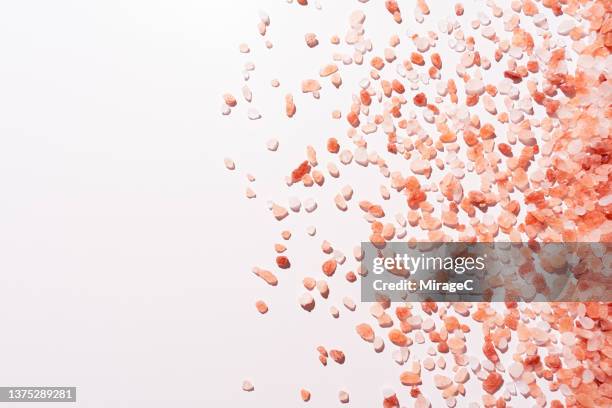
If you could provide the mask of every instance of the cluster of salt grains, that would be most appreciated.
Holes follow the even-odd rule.
[[[611,5],[604,1],[513,0],[508,8],[491,0],[474,21],[463,22],[464,5],[454,4],[454,16],[437,23],[438,31],[390,37],[389,46],[376,56],[373,43],[365,35],[366,15],[361,11],[352,11],[344,40],[353,53],[337,53],[319,68],[319,77],[339,89],[343,84],[339,66],[369,66],[369,78],[359,82],[345,116],[348,130],[344,143],[330,137],[324,148],[343,165],[376,166],[390,182],[379,189],[383,200],[357,202],[372,230],[369,240],[377,246],[405,237],[407,230],[422,229],[430,241],[494,241],[502,236],[513,241],[610,241],[612,202],[610,187],[610,106],[612,90],[608,80],[612,42]],[[503,407],[518,395],[534,399],[535,405],[595,407],[612,405],[612,349],[610,303],[537,303],[524,305],[508,302],[501,310],[488,303],[425,303],[396,305],[381,300],[370,309],[379,329],[365,322],[356,326],[357,335],[379,352],[384,348],[385,336],[394,347],[393,357],[397,364],[410,366],[398,376],[416,407],[430,407],[428,396],[421,393],[422,370],[443,370],[451,360],[453,376],[437,373],[430,377],[449,407],[464,405],[467,381],[480,381],[483,392],[478,405]],[[347,258],[325,240],[320,249],[331,257],[320,266],[326,280],[307,277],[302,281],[306,290],[298,302],[305,311],[315,310],[315,298],[309,293],[316,288],[323,300],[328,296],[330,283]],[[307,146],[305,160],[288,172],[287,185],[324,186],[325,176],[319,168],[315,147]],[[385,1],[384,6],[398,25],[412,11],[416,22],[423,22],[430,12],[425,0],[418,0],[413,10],[402,10],[403,2]],[[331,194],[336,207],[345,212],[355,192],[349,184]],[[384,202],[393,196],[406,201],[407,213],[395,215],[395,224],[384,210]],[[387,150],[383,155],[367,149],[370,134],[386,134]],[[399,407],[406,394],[387,389],[383,390],[383,407]],[[476,327],[484,334],[482,350],[471,350],[464,335]],[[329,356],[340,365],[345,361],[344,352],[319,347],[319,359],[324,366]],[[300,90],[318,99],[322,88],[318,79],[303,79]],[[408,362],[412,343],[431,344],[427,357]],[[279,282],[274,272],[256,266],[252,271],[271,286]],[[481,190],[467,190],[462,183],[467,173],[479,176]],[[461,54],[459,65],[443,69],[445,51]],[[274,217],[281,222],[290,212],[280,204],[268,203]],[[222,113],[227,115],[238,104],[234,95],[225,93]],[[283,100],[286,115],[293,118],[297,111],[291,92]],[[395,51],[400,41],[411,41],[414,51],[404,58]],[[411,175],[392,168],[391,158],[405,158]],[[494,54],[485,56],[476,46],[484,41],[495,45]],[[503,78],[487,79],[486,70],[502,65]],[[262,12],[258,29],[264,37],[271,19]],[[318,47],[319,39],[312,32],[303,36],[307,47]],[[289,199],[289,209],[297,214],[303,204],[295,196]],[[332,178],[341,177],[337,166],[332,160],[325,169]],[[279,269],[291,268],[288,257],[279,255],[275,261]],[[564,401],[547,401],[543,387],[559,394]],[[491,25],[492,18],[503,19],[504,32],[497,32]],[[317,203],[310,198],[303,203],[306,212],[316,211]],[[471,106],[481,106],[488,114],[480,117],[469,111]],[[499,357],[506,352],[512,354],[512,363],[506,368]],[[356,282],[360,269],[345,273],[347,282]],[[342,300],[348,311],[356,310],[355,302],[348,296]],[[254,98],[246,84],[241,91],[247,104]],[[262,118],[256,108],[247,109],[249,120]],[[269,309],[261,299],[255,306],[262,315]],[[340,403],[350,402],[347,391],[339,391]],[[311,399],[310,391],[300,390],[303,402]],[[273,139],[266,146],[276,152],[279,143]],[[363,255],[357,246],[352,256],[358,262]],[[443,36],[452,51],[440,50]],[[333,305],[329,312],[337,319],[341,312]],[[254,64],[245,64],[245,82]],[[436,90],[432,101],[422,89]],[[226,159],[226,168],[235,170],[234,161]],[[281,254],[287,247],[276,243],[275,250]],[[331,118],[341,119],[341,110],[334,110]],[[496,218],[485,212],[494,208],[499,210]],[[340,38],[333,36],[330,43],[340,45]],[[242,44],[239,51],[249,53],[249,46]],[[514,350],[508,350],[511,340],[518,342]],[[257,197],[248,187],[247,198]],[[589,283],[583,281],[578,288],[587,289]],[[285,230],[282,237],[287,241],[291,234]],[[307,0],[297,0],[298,5],[307,6]],[[470,27],[476,36],[466,35]],[[436,132],[426,131],[431,124]],[[253,390],[249,382],[243,388]]]

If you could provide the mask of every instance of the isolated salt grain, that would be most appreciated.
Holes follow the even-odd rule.
[[[351,200],[351,199],[353,195],[353,190],[351,186],[350,185],[346,185],[342,187],[341,192],[342,195],[345,200]]]
[[[244,380],[242,385],[242,389],[247,392],[250,392],[254,390],[254,385],[248,380]]]
[[[256,198],[256,194],[254,190],[252,188],[248,187],[247,186],[245,194],[248,199],[251,199]]]
[[[311,236],[314,236],[316,233],[316,227],[312,226],[308,226],[306,230],[306,233]]]
[[[309,213],[313,212],[317,207],[316,201],[315,200],[311,198],[307,198],[304,202],[304,209]]]
[[[315,92],[321,89],[321,87],[318,81],[313,79],[302,80],[302,92],[304,93]]]
[[[330,163],[327,164],[327,169],[329,173],[331,176],[336,178],[339,177],[339,171],[335,164],[330,162]]]
[[[343,299],[343,303],[346,308],[351,311],[354,311],[356,308],[355,302],[349,297],[344,297]]]
[[[235,98],[232,94],[228,93],[225,93],[223,96],[224,101],[227,106],[231,107],[235,107],[237,104],[237,102]]]
[[[260,314],[264,314],[268,312],[268,308],[267,304],[263,301],[262,300],[258,300],[255,305],[256,307],[256,308]]]
[[[277,150],[279,145],[279,141],[277,139],[273,138],[271,140],[270,138],[266,144],[267,148],[267,149],[271,151],[275,151]]]
[[[333,64],[328,64],[321,68],[319,75],[322,77],[326,77],[331,75],[338,71],[338,69],[337,65]]]
[[[301,208],[301,204],[300,200],[296,197],[290,197],[288,201],[289,206],[291,210],[295,212],[299,212],[300,208]]]
[[[347,391],[341,390],[338,395],[339,401],[344,404],[348,403],[349,401],[349,395]]]
[[[352,161],[353,157],[353,155],[351,151],[345,149],[341,152],[339,157],[342,164],[347,165]]]
[[[242,43],[239,45],[239,49],[241,53],[249,53],[250,51],[250,49],[248,45],[244,43]]]
[[[331,349],[329,353],[331,358],[337,363],[339,364],[343,364],[345,361],[345,355],[341,350]]]
[[[261,116],[258,110],[254,108],[249,108],[248,113],[248,118],[251,120],[256,120],[261,118]]]
[[[290,118],[294,116],[296,112],[296,107],[294,103],[292,94],[288,93],[285,97],[285,109],[286,115]]]
[[[227,169],[230,170],[234,170],[235,168],[235,164],[233,160],[229,158],[225,158],[224,160],[224,164]]]
[[[271,286],[276,286],[278,283],[277,277],[271,272],[267,270],[256,267],[253,268],[253,273],[258,276]]]
[[[334,199],[334,202],[337,208],[342,211],[346,211],[348,207],[346,201],[342,195],[341,194],[337,194]]]
[[[300,392],[300,396],[302,400],[302,401],[307,402],[310,400],[311,396],[311,392],[305,389],[301,389]]]
[[[300,306],[305,310],[309,312],[313,310],[315,306],[315,302],[313,297],[307,292],[306,292],[300,296],[298,300],[299,300]]]
[[[245,85],[242,88],[242,93],[244,98],[247,102],[251,102],[252,100],[252,93],[249,87]]]
[[[308,33],[306,34],[305,35],[305,41],[308,47],[311,48],[316,47],[319,43],[315,33]]]
[[[283,219],[288,215],[288,211],[283,207],[276,204],[273,204],[272,209],[273,214],[275,218],[279,221]]]
[[[316,284],[315,278],[307,277],[303,279],[302,283],[304,287],[308,290],[311,290],[315,288]]]

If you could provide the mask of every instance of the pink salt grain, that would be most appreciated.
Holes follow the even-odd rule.
[[[315,33],[308,33],[306,34],[305,35],[305,41],[306,43],[309,48],[313,48],[317,46],[319,43]]]
[[[260,314],[263,314],[267,313],[268,309],[268,307],[264,301],[260,300],[258,300],[255,304],[256,308]]]

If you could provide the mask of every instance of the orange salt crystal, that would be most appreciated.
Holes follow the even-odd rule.
[[[423,14],[428,15],[430,12],[430,10],[428,6],[425,1],[426,0],[417,0],[417,5],[419,9]]]
[[[491,372],[483,382],[483,388],[486,392],[490,394],[494,394],[500,389],[503,384],[503,379],[501,375],[496,372]]]
[[[544,361],[546,366],[550,368],[554,371],[558,370],[561,366],[561,361],[558,355],[549,355],[545,357]]]
[[[335,259],[331,259],[326,261],[322,264],[322,270],[325,275],[329,276],[333,276],[335,272],[337,267],[337,263]]]
[[[412,315],[410,309],[406,307],[398,306],[395,311],[397,317],[400,321],[404,321],[409,317]]]
[[[339,151],[340,146],[339,145],[337,139],[333,138],[329,138],[327,142],[327,150],[331,153],[338,153]]]
[[[444,318],[444,321],[445,327],[448,333],[451,333],[459,328],[460,326],[459,322],[457,318],[453,316],[448,316]]]
[[[381,70],[384,66],[385,65],[383,59],[379,57],[373,57],[370,63],[372,67],[378,70]]]
[[[382,236],[378,233],[375,233],[370,235],[369,239],[372,244],[377,248],[384,248],[386,244],[384,243],[386,242]]]
[[[512,71],[507,70],[505,71],[504,72],[504,77],[510,79],[514,82],[517,83],[522,81],[522,77],[521,75],[517,73]]]
[[[437,53],[433,53],[431,56],[431,61],[434,67],[438,69],[438,70],[442,68],[442,63],[440,55]]]
[[[301,389],[300,391],[300,395],[301,399],[305,402],[307,402],[309,401],[311,397],[311,393],[307,390],[305,389]]]
[[[423,66],[424,64],[424,60],[423,56],[419,53],[415,52],[412,52],[411,55],[410,61],[415,64],[418,65]]]
[[[357,279],[357,278],[354,272],[350,271],[346,273],[345,277],[347,281],[352,283],[356,281]]]
[[[482,350],[486,358],[490,360],[491,362],[495,363],[499,362],[499,357],[492,342],[490,341],[485,341]]]
[[[378,205],[373,205],[368,208],[368,210],[369,214],[377,218],[381,218],[385,216],[385,214],[382,208]],[[383,230],[379,231],[380,232]]]
[[[500,143],[498,146],[499,151],[505,156],[508,157],[512,157],[513,155],[510,145],[509,145],[505,143]]]
[[[396,345],[402,347],[407,345],[409,340],[400,330],[396,329],[392,329],[388,334],[388,337],[391,342]]]
[[[466,98],[466,105],[469,106],[474,106],[478,103],[479,97],[478,95],[472,94],[473,95],[468,95]]]
[[[371,97],[369,93],[366,89],[362,89],[360,92],[360,99],[362,104],[366,106],[369,106],[371,103]]]
[[[392,82],[392,88],[395,92],[399,94],[403,94],[405,92],[405,88],[403,84],[399,81],[396,79],[395,78]]]
[[[271,272],[267,270],[259,268],[255,267],[257,268],[254,268],[254,273],[261,278],[267,283],[272,286],[276,286],[278,283],[278,281],[275,275]]]
[[[420,374],[415,373],[407,371],[400,375],[400,381],[403,385],[410,386],[420,385],[421,383],[421,379]]]
[[[371,230],[375,233],[381,233],[384,227],[382,223],[377,221],[373,221],[371,225]]]
[[[375,335],[373,330],[370,325],[366,324],[367,323],[363,323],[356,326],[356,330],[359,336],[364,340],[368,342],[373,342]]]
[[[427,104],[427,98],[425,94],[423,93],[418,93],[418,94],[414,96],[413,101],[415,105],[420,107],[428,105]]]
[[[263,301],[262,300],[258,300],[255,304],[256,308],[257,309],[259,313],[263,314],[267,313],[268,309],[268,308],[267,304]]]
[[[235,98],[232,94],[228,93],[227,93],[223,95],[224,102],[229,106],[231,107],[235,107],[237,104],[237,102]]]
[[[394,14],[400,12],[400,10],[397,1],[393,0],[388,0],[386,1],[385,2],[385,6],[389,13]]]
[[[292,171],[291,175],[291,179],[294,183],[298,181],[302,180],[303,176],[310,172],[311,168],[310,163],[309,165],[308,161],[304,161],[294,170]]]
[[[302,282],[304,287],[308,290],[312,290],[315,287],[316,283],[315,279],[310,277],[305,277]]]
[[[457,3],[454,8],[455,10],[455,14],[458,16],[462,16],[464,13],[464,8],[462,4],[461,3]]]
[[[286,269],[290,267],[290,263],[289,259],[285,256],[277,256],[276,259],[277,266],[282,269]]]
[[[399,401],[395,393],[391,395],[386,397],[384,397],[383,404],[383,408],[399,408],[400,406]]]
[[[329,353],[331,358],[337,363],[339,364],[343,364],[345,361],[345,356],[343,352],[339,350],[332,349]]]
[[[532,73],[537,73],[539,69],[538,62],[534,60],[527,62],[527,70]]]
[[[491,139],[495,137],[495,131],[494,127],[490,124],[486,123],[488,124],[483,125],[479,132],[479,136],[484,140]]]
[[[296,112],[296,107],[293,101],[293,97],[290,93],[285,96],[285,107],[286,115],[290,118],[294,116]]]
[[[355,112],[351,111],[347,116],[347,120],[352,127],[356,128],[359,126],[360,122],[358,115]]]

